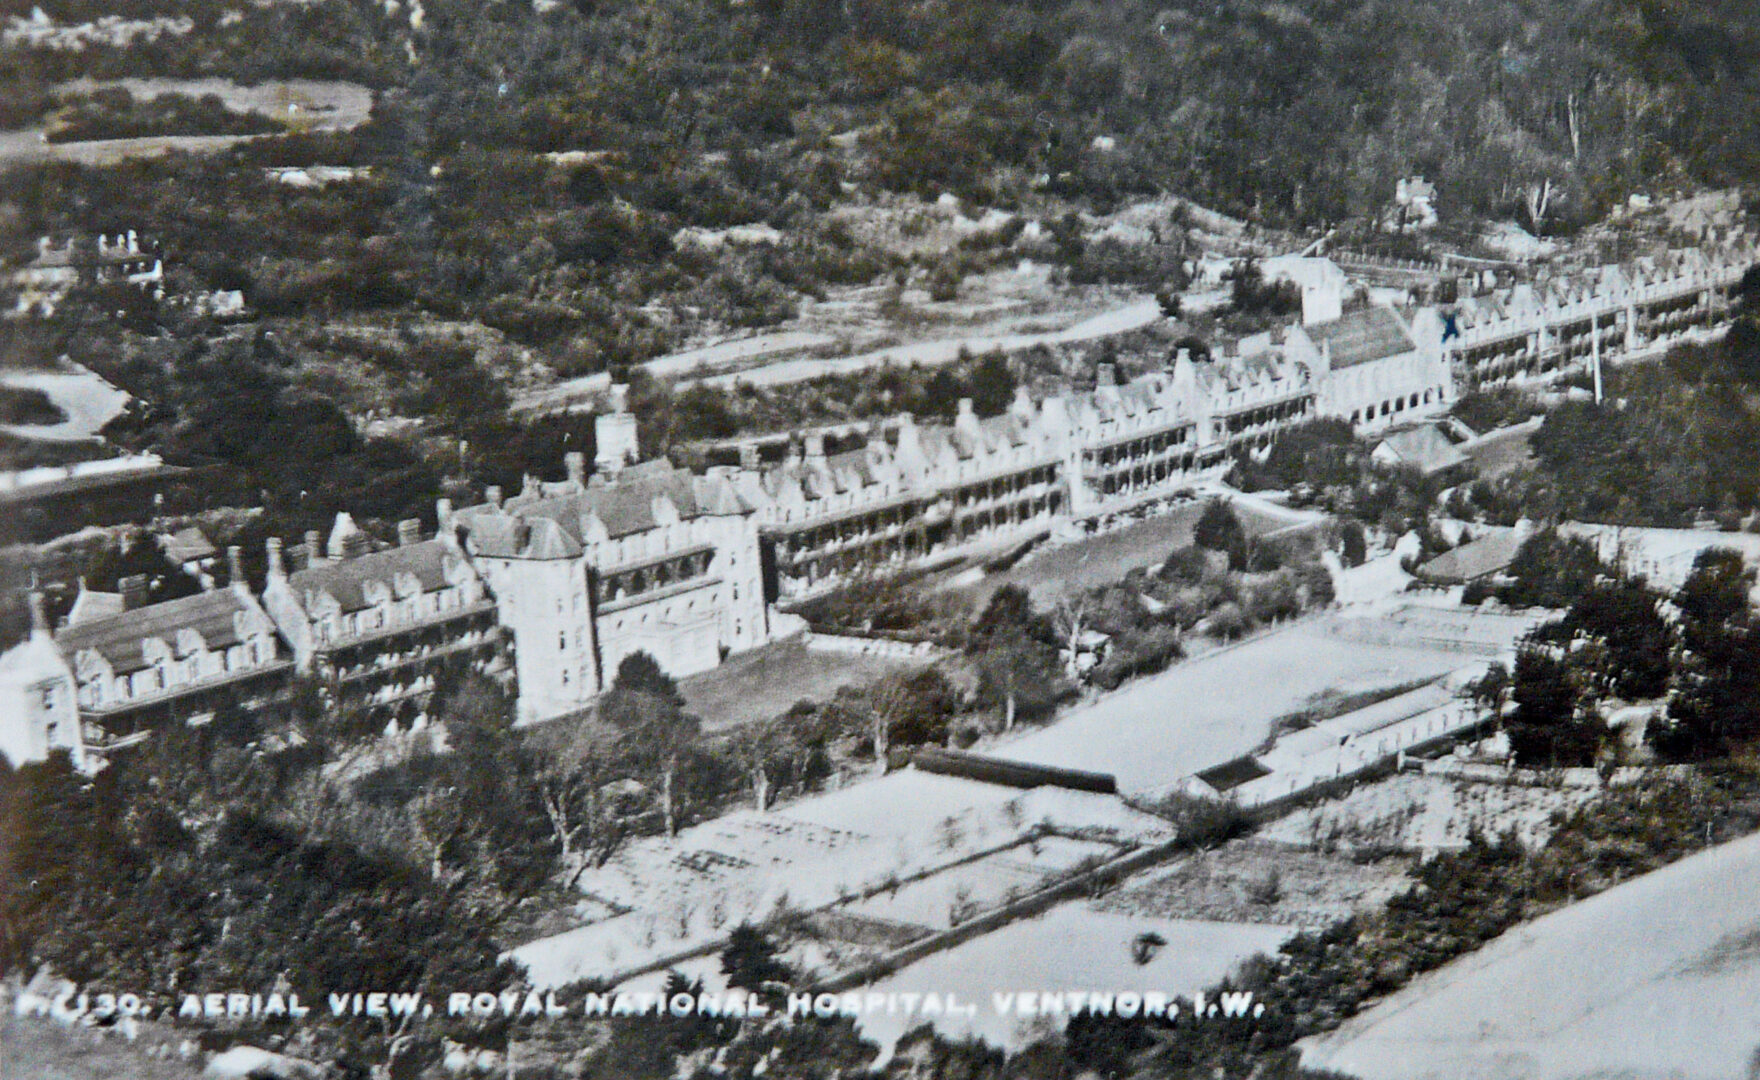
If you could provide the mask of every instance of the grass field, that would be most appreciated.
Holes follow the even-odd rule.
[[[1336,1070],[1367,1080],[1575,1080],[1593,1077],[1626,1080],[1704,1080],[1754,1077],[1760,1058],[1760,1014],[1753,1008],[1760,981],[1760,912],[1752,901],[1760,881],[1760,836],[1749,836],[1683,860],[1504,933],[1483,949],[1420,978],[1323,1038],[1302,1043],[1304,1066]]]

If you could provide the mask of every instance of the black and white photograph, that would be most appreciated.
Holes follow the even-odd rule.
[[[1701,0],[0,0],[0,1080],[1760,1080],[1760,2]]]

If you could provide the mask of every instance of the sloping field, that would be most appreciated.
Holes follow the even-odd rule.
[[[1418,979],[1324,1038],[1302,1044],[1304,1066],[1337,1070],[1368,1080],[1585,1080],[1702,1080],[1753,1077],[1760,1053],[1760,919],[1760,834],[1707,851],[1512,930],[1480,951]]]
[[[1044,729],[993,749],[993,754],[1007,759],[1115,774],[1122,792],[1162,789],[1191,774],[1251,752],[1268,736],[1272,720],[1296,710],[1321,691],[1338,690],[1348,693],[1440,676],[1462,665],[1460,653],[1345,640],[1329,632],[1331,621],[1305,623],[1174,667],[1159,676],[1144,679]]]

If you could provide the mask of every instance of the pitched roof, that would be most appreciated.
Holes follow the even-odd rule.
[[[1425,425],[1416,428],[1391,434],[1385,438],[1377,448],[1394,456],[1399,464],[1414,466],[1427,476],[1465,463],[1468,459],[1435,425]]]
[[[217,554],[217,549],[199,529],[194,526],[189,526],[174,533],[161,535],[159,539],[160,546],[168,559],[179,564],[211,557]]]
[[[228,587],[156,604],[68,626],[55,634],[56,643],[66,655],[75,656],[88,649],[96,650],[120,673],[145,668],[143,641],[149,638],[160,638],[174,645],[178,632],[186,628],[198,632],[210,649],[225,648],[240,642],[234,615],[258,610],[255,604]]]
[[[1330,344],[1331,367],[1336,370],[1415,351],[1416,346],[1401,320],[1389,309],[1377,305],[1345,313],[1339,320],[1303,327],[1316,346],[1323,350]]]
[[[1420,577],[1439,582],[1454,583],[1465,583],[1497,573],[1508,567],[1522,543],[1514,528],[1495,532],[1462,545],[1442,554],[1419,567],[1417,572]]]
[[[449,560],[456,558],[442,541],[435,539],[387,549],[345,560],[308,567],[290,574],[288,581],[296,596],[303,598],[308,595],[326,592],[333,596],[345,611],[357,611],[371,606],[365,595],[364,584],[369,581],[392,582],[397,575],[407,573],[416,576],[424,592],[440,589],[448,584],[446,569]]]

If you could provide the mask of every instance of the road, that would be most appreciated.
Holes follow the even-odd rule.
[[[1576,1080],[1599,1076],[1624,1080],[1706,1080],[1753,1076],[1760,1057],[1760,1012],[1754,1008],[1760,981],[1760,834],[1714,848],[1516,928],[1475,953],[1430,973],[1360,1014],[1326,1037],[1302,1043],[1304,1067],[1339,1071],[1368,1080]]]
[[[94,438],[106,423],[121,413],[131,397],[90,371],[78,373],[24,371],[0,372],[0,386],[41,390],[67,415],[66,421],[51,425],[0,425],[0,430],[19,437],[48,442],[83,442]]]
[[[370,89],[350,83],[295,80],[273,82],[247,87],[216,79],[180,80],[156,79],[132,79],[97,83],[85,80],[62,85],[59,89],[81,93],[109,86],[123,87],[137,98],[149,98],[162,93],[181,93],[197,97],[216,94],[234,111],[252,111],[274,116],[301,131],[349,130],[368,120],[374,98]],[[52,143],[45,141],[43,128],[0,131],[0,167],[56,161],[102,166],[133,158],[157,156],[168,152],[217,153],[244,140],[277,136],[271,135],[190,135]]]
[[[1163,318],[1158,302],[1150,297],[1075,323],[1061,330],[1040,333],[991,336],[963,336],[902,345],[841,358],[791,360],[751,370],[705,377],[697,380],[680,380],[718,387],[730,387],[734,385],[777,386],[837,374],[845,374],[887,364],[935,366],[955,361],[962,351],[975,355],[996,351],[1017,352],[1039,345],[1056,345],[1115,336],[1148,326]]]

